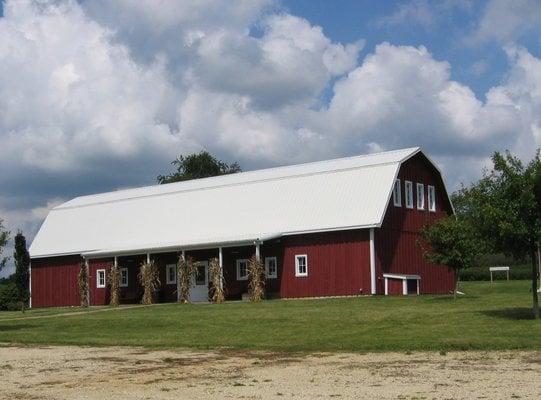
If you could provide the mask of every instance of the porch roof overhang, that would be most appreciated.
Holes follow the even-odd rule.
[[[259,235],[256,237],[243,237],[217,238],[210,241],[203,241],[179,244],[159,245],[148,245],[100,250],[94,250],[81,253],[81,256],[86,259],[92,259],[108,257],[136,255],[137,254],[153,254],[194,250],[200,250],[217,248],[222,247],[232,247],[253,245],[260,244],[270,240],[277,239],[284,235],[281,233],[274,233],[272,234]]]
[[[421,279],[420,275],[408,274],[394,274],[384,273],[383,276],[384,278],[408,280],[419,280]]]

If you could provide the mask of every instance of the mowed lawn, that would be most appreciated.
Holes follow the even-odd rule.
[[[181,305],[169,304],[143,307],[94,310],[80,314],[74,312],[82,309],[64,309],[32,310],[23,316],[19,313],[0,313],[0,342],[9,343],[106,346],[113,345],[142,346],[152,348],[195,348],[199,349],[222,348],[287,351],[385,351],[479,349],[541,349],[541,322],[530,318],[531,295],[528,281],[489,283],[464,283],[461,290],[467,294],[453,301],[452,296],[369,297],[309,300],[277,300],[258,303],[232,302],[218,305],[212,304]]]

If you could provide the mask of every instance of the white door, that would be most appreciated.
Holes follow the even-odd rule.
[[[208,262],[203,261],[201,262],[196,262],[195,265],[194,277],[190,291],[190,301],[195,302],[208,301]]]

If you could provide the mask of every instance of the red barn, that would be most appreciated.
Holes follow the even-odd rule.
[[[268,169],[162,185],[118,191],[76,198],[52,209],[31,245],[31,299],[33,307],[78,305],[77,275],[82,262],[88,263],[90,274],[90,298],[93,305],[108,304],[107,270],[115,263],[122,269],[122,302],[140,302],[142,289],[137,280],[139,265],[146,260],[154,260],[160,271],[161,289],[158,294],[161,301],[176,301],[176,263],[181,256],[194,258],[197,264],[191,295],[192,301],[207,301],[209,285],[208,261],[216,256],[220,261],[225,280],[227,299],[240,299],[247,290],[247,260],[256,253],[264,263],[267,275],[266,290],[269,297],[287,298],[379,294],[447,293],[454,288],[454,277],[449,267],[427,264],[417,243],[420,228],[454,212],[440,172],[434,163],[417,148]]]

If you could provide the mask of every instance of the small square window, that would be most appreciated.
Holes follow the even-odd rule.
[[[128,268],[120,268],[120,287],[128,287]]]
[[[393,190],[393,200],[394,206],[399,207],[401,207],[402,202],[401,199],[401,184],[400,179],[396,179],[395,182]]]
[[[413,209],[414,205],[413,204],[413,183],[410,181],[405,181],[405,202],[406,208]]]
[[[96,271],[96,287],[99,288],[105,288],[106,286],[106,273],[105,269],[101,269]]]
[[[295,276],[300,277],[304,277],[308,276],[308,272],[307,255],[296,255],[295,258]]]
[[[430,186],[427,186],[428,194],[428,205],[429,211],[434,212],[436,211],[436,205],[435,192],[435,188],[436,187],[428,185]]]
[[[266,277],[270,279],[274,279],[277,278],[277,258],[275,257],[266,257],[265,260],[265,265]]]
[[[424,185],[421,183],[417,183],[417,209],[420,210],[424,210],[425,208],[425,202],[424,189]]]
[[[248,264],[249,260],[245,259],[239,259],[236,261],[237,273],[237,280],[247,280],[248,278]]]
[[[166,267],[166,283],[169,284],[176,284],[177,282],[177,271],[176,264],[167,264]]]

